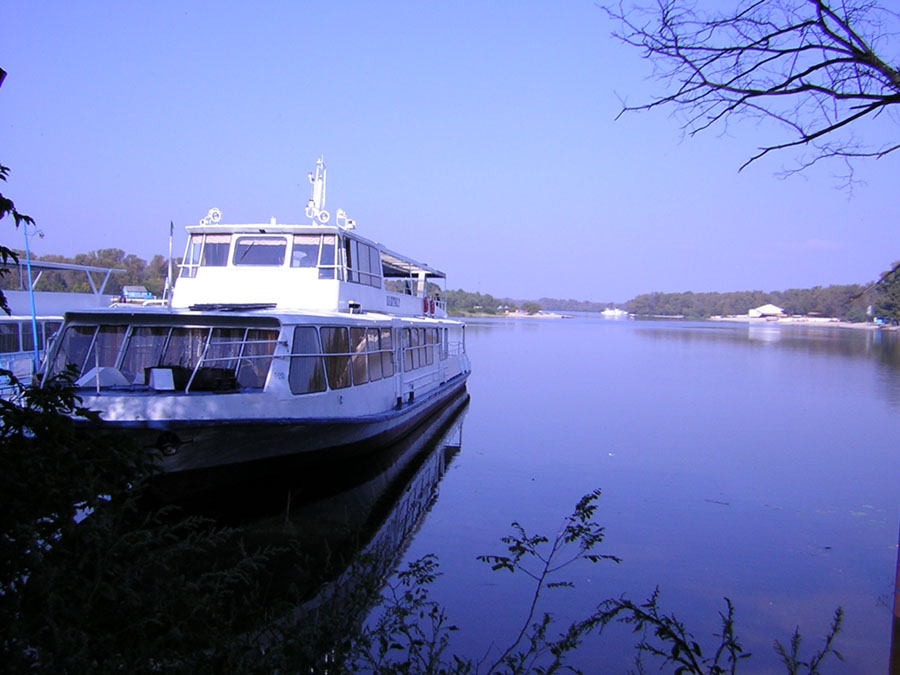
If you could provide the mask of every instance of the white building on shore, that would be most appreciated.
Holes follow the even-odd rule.
[[[774,317],[778,318],[786,316],[786,315],[783,309],[772,304],[766,304],[748,311],[748,316],[751,318],[763,318]]]

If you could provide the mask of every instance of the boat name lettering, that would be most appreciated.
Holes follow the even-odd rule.
[[[400,303],[399,298],[391,297],[392,296],[387,296],[386,298],[386,302],[387,306],[400,307]]]

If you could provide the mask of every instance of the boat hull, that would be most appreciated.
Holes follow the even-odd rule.
[[[160,471],[151,482],[151,492],[157,502],[176,502],[227,486],[262,477],[276,478],[280,471],[295,471],[304,467],[336,462],[386,447],[402,438],[435,413],[465,393],[467,374],[462,374],[422,397],[399,408],[377,414],[358,417],[322,419],[227,420],[160,424],[152,422],[106,422],[106,428],[126,431],[148,450],[160,450],[162,457]]]

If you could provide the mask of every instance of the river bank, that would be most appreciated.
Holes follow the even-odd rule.
[[[832,318],[806,317],[780,317],[776,318],[756,317],[750,317],[746,315],[739,315],[735,316],[717,316],[709,317],[708,321],[735,322],[762,325],[782,325],[818,327],[876,331],[876,330],[893,331],[899,330],[897,326],[880,325],[872,323],[859,323],[847,322]]]

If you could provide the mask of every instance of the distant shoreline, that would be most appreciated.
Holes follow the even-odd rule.
[[[895,326],[878,325],[873,323],[857,323],[841,321],[836,319],[824,318],[796,317],[782,317],[775,319],[749,317],[745,315],[738,316],[715,316],[705,320],[720,322],[735,322],[761,325],[822,327],[827,328],[841,328],[857,330],[867,330],[871,331],[880,330],[894,331],[899,329]]]
[[[731,316],[715,316],[704,319],[688,319],[683,316],[657,315],[629,315],[628,319],[653,319],[686,320],[739,323],[745,323],[751,325],[796,326],[832,328],[873,331],[900,331],[900,326],[879,325],[872,323],[858,323],[841,321],[837,319],[812,317],[804,317],[756,318],[745,315]],[[572,319],[573,315],[542,311],[537,314],[530,315],[524,312],[492,313],[451,313],[452,317],[479,319],[485,318],[492,319]],[[599,312],[590,312],[599,316]]]

